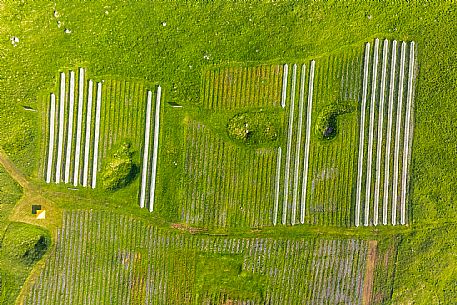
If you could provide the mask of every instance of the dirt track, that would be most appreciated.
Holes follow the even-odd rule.
[[[377,254],[377,240],[370,240],[368,247],[368,252],[366,266],[365,281],[364,279],[363,289],[362,304],[366,305],[371,304],[373,288],[374,277]]]

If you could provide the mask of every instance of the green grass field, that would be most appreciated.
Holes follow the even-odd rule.
[[[5,172],[0,172],[1,227],[7,242],[0,250],[1,301],[11,305],[18,296],[28,304],[85,304],[83,299],[104,304],[111,296],[118,304],[171,303],[225,304],[235,299],[277,303],[337,303],[338,288],[341,303],[356,300],[366,304],[455,304],[455,267],[454,246],[457,191],[453,184],[457,175],[455,122],[457,113],[455,104],[457,73],[455,42],[457,9],[452,1],[366,1],[260,2],[198,1],[194,2],[142,1],[127,4],[120,1],[71,2],[21,1],[6,0],[0,3],[0,146],[34,186],[33,194],[47,198],[55,210],[82,210],[55,214],[40,228],[10,221],[38,223],[29,219],[29,203],[19,202],[22,191]],[[140,173],[124,188],[113,193],[99,188],[70,190],[68,185],[44,184],[48,130],[49,93],[59,91],[59,72],[80,68],[87,68],[86,79],[105,80],[103,88],[100,148],[102,162],[118,144],[127,139],[133,143],[135,165],[141,167],[146,91],[160,84],[163,88],[154,213],[139,208]],[[373,147],[371,185],[361,184],[360,228],[355,228],[361,100],[365,43],[369,42],[373,52],[375,38],[380,38],[377,80],[381,87],[383,39],[397,40],[397,72],[401,55],[401,41],[407,42],[404,77],[408,77],[410,41],[416,42],[416,72],[413,111],[414,133],[404,226],[365,226],[374,224],[371,202],[366,217],[367,190],[373,192],[369,201],[375,200],[378,109],[371,114],[373,56],[370,52],[364,148]],[[306,64],[305,95],[308,91],[309,68],[312,58],[316,63],[305,211],[302,222],[300,197],[302,176],[296,179],[294,168],[303,169],[305,150],[296,149],[298,138],[296,127],[288,141],[289,123],[299,124],[301,64]],[[237,113],[262,109],[269,112],[278,126],[278,139],[263,145],[249,146],[230,140],[225,123]],[[337,117],[338,134],[332,140],[320,140],[315,129],[320,112],[337,100],[355,103],[357,110]],[[37,264],[26,265],[14,252],[23,241],[49,235],[54,237],[48,254]],[[373,284],[358,290],[340,280],[335,270],[350,266],[374,273]],[[225,240],[250,242],[240,251],[220,251],[210,247],[224,246]],[[250,244],[259,242],[279,250],[259,259],[267,264],[261,268],[254,261],[264,248]],[[286,108],[281,108],[284,65],[288,64]],[[369,240],[377,240],[375,265],[368,268],[369,247]],[[279,190],[276,195],[277,147],[281,147]],[[295,62],[297,66],[294,111],[290,107]],[[387,205],[388,224],[395,209],[400,224],[401,206]],[[383,222],[384,211],[380,209],[385,190],[381,182],[379,194],[379,223]],[[398,165],[401,173],[404,147],[400,140]],[[272,280],[273,264],[280,264],[278,280]],[[158,232],[159,239],[149,239],[141,231]],[[133,238],[117,230],[115,224],[133,232]],[[353,240],[361,251],[346,251]],[[306,124],[307,101],[305,96],[302,123]],[[324,270],[306,269],[312,261]],[[158,271],[159,285],[149,284]],[[300,142],[306,144],[306,131],[303,127]],[[344,300],[344,286],[353,288]],[[215,264],[227,269],[216,273]],[[88,255],[79,261],[77,251]],[[88,238],[75,234],[80,228]],[[99,223],[80,215],[92,215]],[[75,222],[89,223],[85,229]],[[64,224],[55,232],[53,224]],[[78,281],[62,280],[70,275]],[[175,109],[169,101],[184,107]],[[365,178],[367,164],[364,160],[363,174]],[[105,273],[92,273],[100,267]],[[397,111],[394,107],[394,132]],[[153,249],[152,240],[161,246]],[[395,153],[395,136],[391,148]],[[297,283],[305,278],[307,285]],[[369,130],[375,131],[370,141]]]

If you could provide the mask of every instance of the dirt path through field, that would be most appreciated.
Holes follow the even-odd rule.
[[[8,173],[24,190],[24,192],[27,191],[32,191],[36,190],[36,188],[27,178],[14,164],[9,158],[3,150],[0,150],[0,163],[5,169]]]
[[[366,305],[371,304],[373,288],[374,274],[376,262],[377,254],[377,242],[378,241],[374,240],[369,241],[366,268],[365,278],[363,288],[363,300],[362,304]]]

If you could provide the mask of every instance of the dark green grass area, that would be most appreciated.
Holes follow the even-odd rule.
[[[457,8],[449,1],[396,1],[392,2],[358,1],[319,1],[306,3],[286,2],[197,2],[139,1],[134,4],[117,1],[59,1],[55,3],[43,1],[8,1],[0,2],[0,145],[26,174],[37,176],[38,166],[42,159],[39,140],[41,129],[40,111],[45,109],[37,97],[55,87],[57,71],[70,66],[84,66],[95,76],[111,75],[161,83],[169,93],[169,99],[187,106],[199,104],[200,99],[201,71],[209,66],[237,62],[290,62],[328,53],[345,46],[382,37],[416,41],[419,72],[416,82],[414,117],[415,121],[410,190],[411,226],[420,230],[412,235],[406,235],[398,253],[399,268],[396,273],[394,300],[398,303],[410,301],[428,303],[448,302],[447,290],[454,288],[455,276],[453,271],[442,267],[455,265],[452,242],[447,242],[455,231],[452,225],[439,227],[439,223],[453,221],[457,218],[455,178],[457,174],[457,134],[455,130],[457,111],[455,102],[457,77],[457,55],[455,48]],[[177,208],[171,204],[182,197],[181,191],[175,189],[175,181],[181,179],[183,115],[174,113],[164,120],[161,139],[173,139],[161,142],[158,179],[158,202],[156,206],[171,220]],[[100,191],[77,191],[83,200],[75,204],[76,197],[68,196],[68,188],[52,186],[50,190],[62,192],[59,205],[68,208],[78,206],[117,209],[159,222],[158,218],[136,208],[137,179],[126,188],[108,195]],[[20,40],[15,48],[9,40],[16,35]],[[39,112],[26,111],[24,105],[30,106]],[[439,228],[428,232],[427,225]],[[419,246],[432,240],[432,246]],[[13,191],[11,202],[19,195]],[[363,234],[354,229],[353,234]]]
[[[51,241],[50,237],[47,231],[41,228],[31,225],[19,223],[9,222],[8,218],[15,204],[22,197],[22,189],[19,185],[15,183],[2,167],[0,167],[0,304],[13,304],[33,266],[37,260],[39,260],[46,251]]]

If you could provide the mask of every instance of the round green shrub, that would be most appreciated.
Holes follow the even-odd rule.
[[[258,111],[245,112],[237,114],[230,119],[227,124],[227,130],[229,137],[236,141],[244,144],[253,145],[265,144],[267,143],[276,141],[278,137],[278,119],[271,113],[262,110]]]
[[[4,253],[13,258],[21,261],[27,265],[32,265],[42,257],[47,250],[50,244],[50,236],[43,230],[32,225],[17,223],[11,223],[6,232],[1,246]]]
[[[323,140],[330,140],[336,137],[338,133],[338,121],[337,123],[338,116],[349,113],[353,112],[356,108],[352,103],[336,103],[323,108],[319,115],[317,119],[316,126],[316,132],[319,138]]]
[[[124,187],[130,183],[133,179],[135,175],[135,167],[132,158],[133,153],[131,152],[129,143],[124,143],[116,149],[108,159],[103,168],[101,173],[102,181],[102,187],[106,190],[114,191]]]

